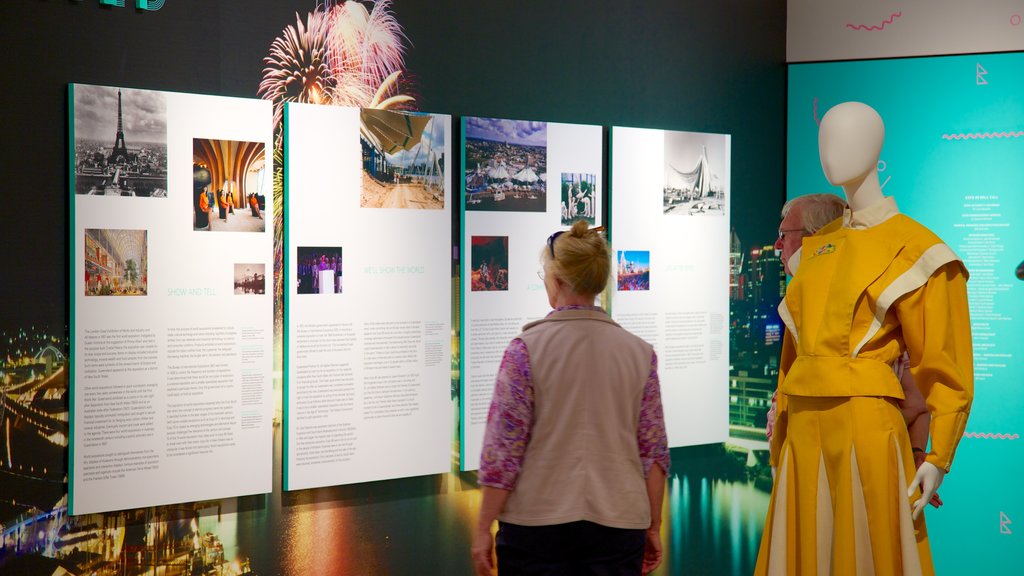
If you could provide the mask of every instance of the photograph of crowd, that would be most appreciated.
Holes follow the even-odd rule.
[[[664,142],[664,166],[663,213],[674,215],[710,215],[725,216],[725,191],[721,171],[726,164],[727,144],[728,135],[666,131]]]
[[[148,261],[147,230],[99,229],[86,229],[84,240],[84,278],[85,284],[84,295],[89,296],[143,296],[147,294],[148,281],[147,277]]]
[[[472,236],[471,265],[471,291],[508,291],[508,236]]]
[[[360,199],[360,206],[364,208],[432,209],[444,209],[445,193],[445,131],[444,118],[440,116],[372,109],[360,109],[360,135],[363,169]]]
[[[297,276],[296,281],[298,294],[342,294],[342,247],[298,247],[296,264]]]
[[[596,211],[595,199],[596,195],[596,175],[592,174],[568,173],[561,173],[561,225],[568,226],[579,220],[586,220],[592,227],[595,223]]]
[[[167,168],[166,103],[164,94],[158,92],[75,84],[73,88],[74,158],[74,185],[76,194],[89,195],[166,198],[167,194]]]
[[[264,143],[203,139],[193,139],[193,230],[201,231],[252,232],[265,232],[266,222],[263,213],[265,209],[265,192],[269,186]]]
[[[617,291],[650,291],[650,251],[617,251],[618,266],[617,273]]]
[[[545,212],[547,205],[546,196],[547,124],[543,122],[520,121],[473,117],[466,117],[465,122],[465,180],[466,210],[493,211]]]
[[[234,295],[244,295],[248,294],[261,295],[266,293],[266,283],[265,264],[259,263],[236,263],[234,266]]]

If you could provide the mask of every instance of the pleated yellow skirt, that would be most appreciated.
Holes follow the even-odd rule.
[[[754,575],[857,575],[930,575],[934,572],[923,514],[915,524],[912,519],[910,505],[906,492],[915,470],[909,438],[902,415],[893,399],[871,397],[824,398],[788,397],[788,432],[782,450]]]

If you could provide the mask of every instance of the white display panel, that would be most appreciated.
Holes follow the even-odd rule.
[[[461,385],[461,470],[478,469],[484,431],[498,367],[505,348],[527,322],[543,317],[551,310],[542,281],[536,272],[541,268],[540,252],[553,232],[566,229],[577,219],[587,219],[593,226],[602,224],[602,127],[594,126],[518,121],[469,117],[463,119],[463,242],[461,288],[463,297]]]
[[[444,115],[413,115],[329,106],[288,104],[285,111],[286,183],[285,332],[284,487],[289,490],[449,472],[451,464],[451,205],[450,182],[451,118]]]
[[[78,85],[70,86],[71,135],[71,321],[70,513],[82,514],[271,492],[272,488],[273,216],[272,107],[267,101]],[[209,222],[199,212],[200,200],[207,204],[213,196]],[[217,191],[224,191],[225,215],[219,219]]]
[[[613,226],[613,255],[616,260],[616,290],[612,303],[613,318],[622,326],[651,343],[656,350],[669,445],[673,447],[723,442],[728,437],[728,325],[729,315],[730,137],[726,135],[615,127],[611,135],[611,219]]]

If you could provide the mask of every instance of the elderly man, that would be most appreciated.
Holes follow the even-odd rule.
[[[789,200],[782,208],[782,220],[780,224],[778,238],[774,246],[780,255],[786,274],[791,276],[795,272],[790,269],[789,262],[793,254],[800,249],[803,238],[816,233],[842,216],[846,205],[843,199],[833,194],[810,194]]]
[[[779,254],[787,275],[792,275],[797,271],[790,269],[790,260],[801,248],[803,238],[821,232],[827,232],[841,225],[841,218],[846,207],[845,201],[837,195],[827,193],[806,195],[791,199],[784,205],[781,213],[782,219],[775,248]],[[905,354],[894,367],[903,387],[906,398],[900,402],[900,407],[909,432],[916,466],[924,461],[930,417],[923,396],[914,383],[908,368],[909,361]],[[771,439],[775,421],[776,401],[774,393],[766,424],[766,436]],[[942,502],[936,495],[931,502],[937,508]]]

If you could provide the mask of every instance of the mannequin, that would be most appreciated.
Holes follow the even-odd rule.
[[[780,366],[779,403],[771,445],[771,462],[776,479],[755,574],[827,574],[835,572],[894,574],[934,574],[922,510],[946,476],[966,423],[973,397],[973,364],[966,296],[967,271],[955,253],[925,227],[899,212],[893,199],[883,196],[876,173],[884,136],[884,126],[878,113],[863,103],[848,102],[832,108],[820,122],[819,149],[823,171],[830,183],[842,187],[849,206],[842,220],[805,239],[789,263],[795,275],[778,312],[787,326]],[[910,357],[910,371],[927,401],[931,417],[931,447],[915,474],[910,442],[895,405],[905,397],[891,366],[905,351]]]

